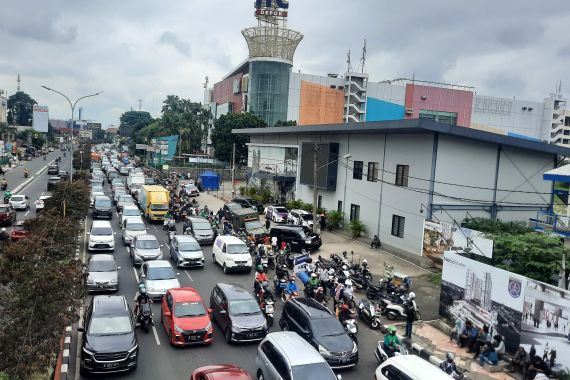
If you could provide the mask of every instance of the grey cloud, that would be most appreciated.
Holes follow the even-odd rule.
[[[158,44],[170,45],[176,49],[180,53],[186,56],[190,56],[190,43],[180,40],[176,34],[169,31],[167,31],[162,33],[158,40]]]

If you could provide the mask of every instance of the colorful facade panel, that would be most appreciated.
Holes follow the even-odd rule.
[[[213,93],[213,100],[216,104],[220,104],[231,103],[231,112],[241,112],[243,109],[243,100],[241,90],[241,84],[243,73],[238,73],[237,75],[231,76],[220,82],[214,84]],[[236,89],[236,85],[238,86]]]
[[[400,120],[404,118],[405,112],[405,107],[402,105],[394,103],[379,99],[369,97],[367,98],[366,113],[366,121],[375,121],[396,120]]]
[[[344,92],[341,90],[320,85],[305,81],[301,81],[299,124],[304,125],[343,123],[344,107]]]

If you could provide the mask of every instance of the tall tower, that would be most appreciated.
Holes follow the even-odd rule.
[[[345,95],[344,118],[345,123],[356,122],[364,122],[366,115],[367,88],[368,80],[368,74],[365,73],[366,53],[366,39],[364,42],[360,64],[360,72],[353,72],[351,67],[349,64],[348,72],[344,74],[345,82]]]
[[[304,35],[287,27],[287,20],[289,3],[283,0],[256,0],[255,5],[255,15],[259,25],[242,30],[242,34],[246,40],[249,51],[249,74],[250,78],[247,103],[247,109],[261,118],[270,126],[274,126],[277,121],[287,119],[287,110],[290,74],[292,69],[294,53]]]
[[[21,90],[21,86],[20,88],[21,81],[20,74],[18,74],[17,79],[17,92],[20,92]]]

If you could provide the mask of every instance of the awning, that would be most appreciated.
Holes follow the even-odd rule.
[[[560,167],[552,169],[544,173],[543,174],[543,178],[544,180],[561,182],[570,183],[570,165],[565,165]]]

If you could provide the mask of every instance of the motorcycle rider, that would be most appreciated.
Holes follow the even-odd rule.
[[[317,302],[325,304],[326,302],[325,294],[324,291],[323,287],[318,287],[316,292],[314,296],[314,298]]]
[[[12,195],[11,191],[7,190],[4,193],[4,203],[7,204]]]
[[[309,297],[313,297],[316,289],[319,287],[319,280],[316,273],[312,273],[310,278],[307,283],[308,291],[309,289]]]
[[[152,299],[148,296],[146,289],[144,285],[145,284],[139,284],[139,289],[136,295],[135,296],[134,300],[136,304],[134,310],[135,319],[136,317],[138,320],[139,314],[138,316],[139,307],[141,304],[146,303],[153,303]]]
[[[352,317],[352,316],[349,308],[347,304],[343,304],[338,314],[338,318],[340,322],[344,325],[345,321],[353,318]]]
[[[289,284],[288,282],[286,289],[285,287],[285,292],[287,296],[287,301],[294,297],[298,295],[299,291],[297,286],[295,282],[295,277],[290,275],[289,280]]]
[[[8,185],[8,183],[6,179],[4,178],[3,177],[1,181],[0,182],[0,186],[3,188],[1,189],[6,189]]]
[[[383,345],[385,351],[388,356],[389,357],[393,357],[395,353],[399,351],[399,347],[400,343],[399,339],[396,334],[396,329],[394,326],[390,326],[389,328],[388,326],[388,334],[385,335]]]
[[[349,278],[345,282],[343,297],[345,301],[348,305],[351,305],[349,307],[354,305],[354,290],[352,282]]]
[[[440,369],[455,379],[460,377],[459,372],[454,361],[454,357],[455,357],[454,353],[450,352],[449,351],[446,355],[446,360],[439,364],[440,368]]]
[[[28,167],[25,167],[24,170],[24,176],[27,177],[28,177],[29,173],[29,171]]]
[[[257,297],[258,296],[260,292],[263,287],[263,283],[269,281],[267,276],[262,265],[257,265],[256,270],[256,274],[254,284],[254,291]]]
[[[0,241],[4,242],[9,240],[10,236],[7,232],[6,229],[7,228],[2,228],[0,234]]]

